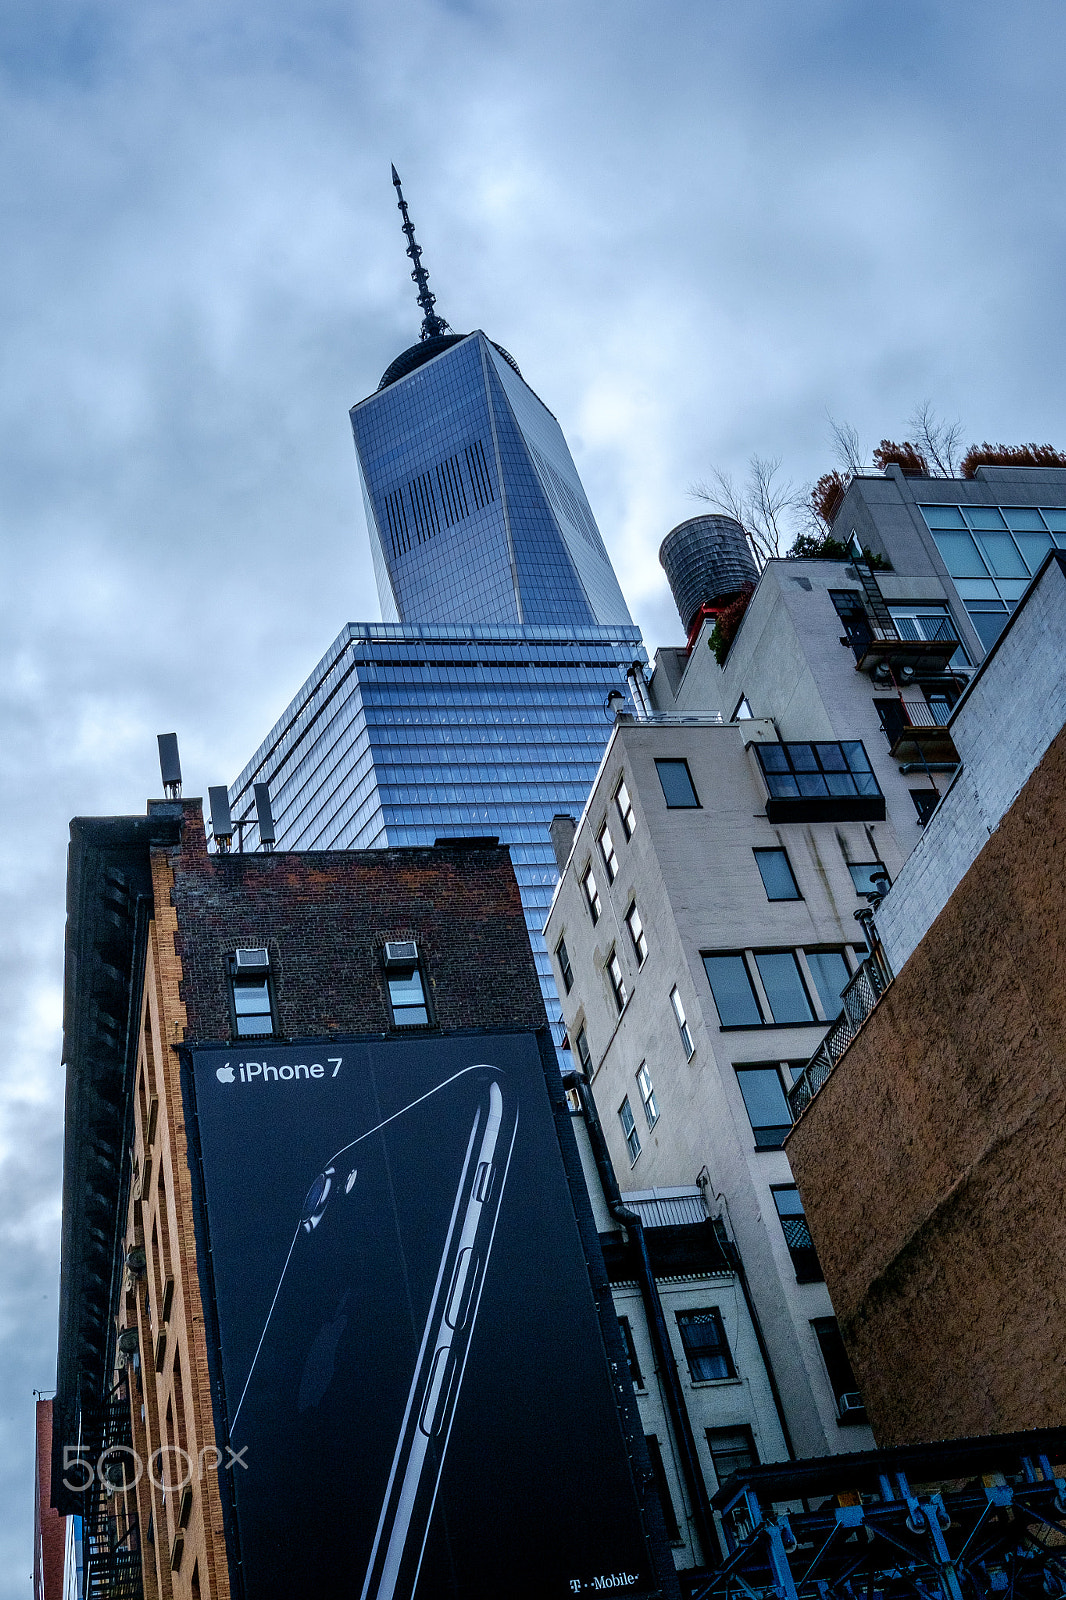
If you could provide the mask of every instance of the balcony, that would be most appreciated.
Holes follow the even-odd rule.
[[[946,725],[951,709],[945,697],[930,701],[921,695],[901,695],[874,700],[893,756],[902,762],[929,765],[958,765],[959,759],[953,739]]]
[[[873,1010],[886,988],[886,982],[879,965],[871,958],[863,962],[842,992],[841,999],[843,1010],[789,1092],[788,1098],[793,1117],[797,1120],[822,1086]]]
[[[876,624],[868,618],[853,614],[846,623],[846,631],[841,641],[852,649],[858,670],[874,673],[880,666],[896,676],[905,669],[922,673],[938,673],[945,670],[961,643],[949,619],[923,618],[923,636],[919,636],[917,627],[908,628],[916,637],[906,637],[898,627]]]
[[[759,742],[750,745],[756,757],[768,792],[766,815],[770,822],[808,822],[858,820],[882,820],[885,816],[885,801],[861,741],[796,743]]]

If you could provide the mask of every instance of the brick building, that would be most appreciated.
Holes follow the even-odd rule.
[[[1066,1268],[1057,1225],[1066,1157],[1066,945],[1063,922],[1066,809],[1066,556],[1050,554],[952,715],[951,731],[963,765],[875,917],[891,981],[834,1065],[831,1056],[792,1093],[804,1108],[785,1145],[879,1445],[1062,1425],[1066,1418]]]

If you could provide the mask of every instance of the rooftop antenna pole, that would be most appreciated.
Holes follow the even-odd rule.
[[[418,303],[424,312],[420,337],[424,340],[451,332],[449,324],[434,312],[435,298],[428,288],[428,273],[421,263],[422,249],[416,242],[414,227],[410,219],[407,204],[403,196],[400,178],[394,165],[391,166],[392,180],[398,194],[398,206],[403,218],[402,230],[408,238],[406,253],[413,263],[412,278],[418,288]]]

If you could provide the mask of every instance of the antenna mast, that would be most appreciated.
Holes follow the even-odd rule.
[[[420,337],[424,340],[451,332],[449,324],[434,312],[435,298],[428,288],[428,273],[421,263],[422,251],[416,240],[414,229],[402,191],[400,177],[392,164],[392,180],[398,194],[398,206],[403,218],[402,230],[408,238],[406,253],[413,263],[412,278],[418,288],[418,303],[423,312],[423,318]]]

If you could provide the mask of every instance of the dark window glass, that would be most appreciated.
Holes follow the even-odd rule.
[[[682,759],[657,759],[655,764],[668,808],[697,808],[700,804],[689,773],[687,762]]]
[[[607,961],[606,966],[612,992],[618,1012],[623,1010],[628,998],[628,994],[621,966],[616,952],[612,952]]]
[[[721,1315],[717,1307],[713,1307],[685,1312],[677,1313],[677,1320],[691,1377],[698,1382],[735,1377],[735,1369],[727,1341]]]
[[[619,1109],[619,1115],[631,1164],[635,1163],[641,1152],[641,1146],[629,1100],[626,1096]]]
[[[780,1025],[809,1022],[814,1020],[813,1013],[794,953],[790,951],[755,952],[755,960],[769,1003],[773,1021]]]
[[[754,748],[771,796],[781,798],[870,795],[877,796],[881,794],[861,741],[848,741],[840,743],[821,742],[817,743],[757,744]]]
[[[652,1080],[646,1064],[642,1063],[637,1073],[637,1081],[648,1127],[653,1128],[658,1119],[659,1113]]]
[[[237,1037],[271,1036],[274,1030],[268,978],[265,973],[260,975],[235,977],[231,980]]]
[[[986,651],[994,644],[1007,621],[1008,613],[1006,605],[1000,601],[965,601],[968,615]]]
[[[644,1383],[634,1342],[630,1323],[627,1317],[620,1316],[618,1320],[626,1355],[628,1367],[633,1384],[637,1388],[643,1388]]]
[[[928,822],[940,799],[940,794],[931,789],[913,789],[909,791],[917,813],[919,823],[923,826]]]
[[[419,968],[396,970],[390,969],[387,973],[387,980],[394,1025],[398,1027],[427,1024],[429,1019],[422,979]]]
[[[795,881],[786,851],[782,848],[762,848],[753,850],[768,900],[773,901],[797,900],[802,898]]]
[[[758,1465],[758,1458],[751,1430],[746,1426],[734,1428],[707,1428],[706,1436],[716,1476],[720,1486],[733,1472],[744,1471]]]
[[[755,1145],[760,1148],[775,1148],[781,1145],[791,1126],[791,1116],[778,1065],[736,1067],[738,1079],[755,1138]]]
[[[647,1435],[646,1442],[662,1508],[666,1535],[671,1542],[680,1542],[681,1536],[676,1514],[670,1494],[658,1438],[654,1435]]]
[[[739,954],[705,955],[703,960],[722,1027],[760,1026],[763,1020],[743,956]]]
[[[884,893],[890,882],[887,871],[881,861],[862,863],[847,863],[856,892],[861,895],[867,895],[873,893]]]
[[[800,1283],[824,1281],[798,1191],[795,1185],[783,1185],[772,1188],[773,1197],[791,1259],[796,1272],[796,1280]]]
[[[957,579],[987,578],[987,569],[971,534],[966,531],[943,531],[938,529],[934,531],[935,542],[950,575]]]
[[[592,1074],[592,1062],[590,1048],[588,1043],[586,1030],[583,1025],[578,1031],[575,1041],[577,1054],[583,1071],[590,1078]]]
[[[865,1410],[847,1352],[835,1317],[812,1319],[811,1326],[816,1336],[841,1420],[860,1423],[866,1420]]]
[[[637,907],[634,903],[627,914],[626,919],[638,963],[638,967],[643,965],[648,955],[648,942]]]
[[[806,959],[827,1019],[834,1022],[842,1010],[841,993],[851,975],[844,955],[838,951],[809,951],[805,951]]]
[[[561,938],[556,948],[556,955],[564,985],[565,992],[569,993],[573,986],[573,974],[568,954],[564,940]]]

